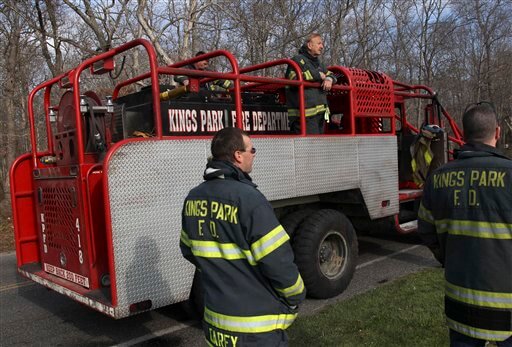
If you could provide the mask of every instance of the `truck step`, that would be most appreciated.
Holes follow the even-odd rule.
[[[414,220],[400,224],[396,223],[395,226],[395,227],[399,233],[404,234],[413,232],[417,230],[418,224],[417,220]]]
[[[421,189],[400,189],[399,192],[399,201],[400,203],[415,200],[421,198],[423,190]]]

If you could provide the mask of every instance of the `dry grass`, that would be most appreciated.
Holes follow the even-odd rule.
[[[0,252],[12,251],[15,249],[14,244],[14,230],[11,218],[0,217]]]

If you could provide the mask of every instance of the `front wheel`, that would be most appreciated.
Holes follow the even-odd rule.
[[[313,213],[307,217],[296,231],[293,245],[296,263],[306,286],[309,297],[324,299],[333,297],[343,292],[351,281],[355,270],[358,253],[358,248],[356,235],[352,225],[346,216],[336,210],[324,209]]]

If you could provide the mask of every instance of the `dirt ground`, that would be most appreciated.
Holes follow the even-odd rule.
[[[14,231],[11,218],[0,217],[0,252],[14,251]]]

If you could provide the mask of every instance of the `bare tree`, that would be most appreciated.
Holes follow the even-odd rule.
[[[9,183],[8,171],[11,164],[19,153],[27,150],[27,142],[26,101],[29,84],[29,77],[34,70],[31,58],[34,54],[33,33],[26,28],[24,19],[17,10],[14,2],[7,2],[0,5],[0,47],[1,51],[0,66],[2,70],[0,105],[1,110],[0,121],[4,130],[0,139],[0,194],[0,201],[4,198],[3,194],[8,191]],[[37,64],[37,58],[32,61]]]

